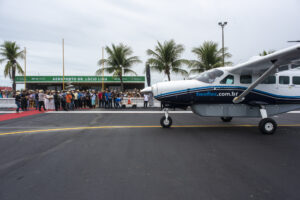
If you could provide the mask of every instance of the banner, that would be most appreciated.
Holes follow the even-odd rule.
[[[26,76],[26,83],[62,83],[64,77],[60,76]],[[84,83],[97,83],[102,82],[102,76],[65,76],[64,79],[65,82]],[[126,83],[144,83],[145,81],[145,77],[143,76],[123,76],[123,82]],[[119,77],[108,76],[104,76],[104,83],[120,82],[120,81]],[[23,83],[24,81],[24,76],[16,76],[16,83]]]

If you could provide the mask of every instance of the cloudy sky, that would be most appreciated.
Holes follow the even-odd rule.
[[[101,0],[0,0],[0,44],[6,40],[15,41],[22,48],[27,47],[27,57],[28,75],[58,75],[62,73],[62,38],[65,38],[65,61],[66,75],[93,75],[98,68],[97,63],[101,56],[101,48],[112,43],[117,44],[121,42],[132,47],[134,54],[138,56],[143,60],[143,64],[137,65],[133,68],[139,75],[143,75],[144,65],[147,58],[146,50],[155,46],[157,41],[163,41],[172,39],[185,46],[184,58],[191,59],[196,58],[191,52],[192,48],[200,45],[207,40],[217,41],[221,45],[221,29],[218,25],[218,21],[227,21],[229,25],[225,26],[225,44],[233,56],[230,60],[236,64],[242,62],[264,50],[276,50],[293,45],[286,40],[300,40],[300,28],[299,24],[300,14],[300,0],[294,0],[205,0]],[[3,76],[4,63],[0,67],[0,85],[11,85],[10,81]],[[153,78],[153,82],[161,81],[166,77],[156,73]]]

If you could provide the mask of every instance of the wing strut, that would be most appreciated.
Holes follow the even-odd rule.
[[[276,61],[271,62],[273,63],[271,67],[266,71],[253,83],[241,94],[237,97],[236,96],[233,100],[233,103],[238,103],[242,102],[245,98],[245,96],[249,93],[268,76],[273,73],[273,69],[274,70],[280,66],[276,65]]]

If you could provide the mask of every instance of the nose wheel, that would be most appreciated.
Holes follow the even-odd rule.
[[[265,118],[261,120],[259,124],[259,128],[262,133],[265,134],[274,134],[275,130],[276,132],[277,124],[273,119],[269,118]]]
[[[167,128],[171,127],[172,123],[172,118],[168,116],[168,109],[165,108],[164,111],[165,116],[162,117],[160,121],[160,123],[162,127],[163,128]]]
[[[277,126],[277,124],[274,119],[268,118],[266,108],[263,106],[261,106],[260,111],[261,115],[263,119],[259,122],[259,127],[260,131],[264,134],[266,134],[270,135],[275,133]]]

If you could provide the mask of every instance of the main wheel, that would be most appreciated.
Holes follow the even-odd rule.
[[[170,117],[167,118],[167,120],[165,116],[163,116],[160,121],[161,126],[164,128],[169,128],[172,124],[172,118]]]
[[[221,120],[224,122],[230,122],[232,119],[232,117],[221,117]]]
[[[273,119],[269,118],[265,118],[261,120],[259,124],[259,128],[262,133],[265,134],[272,134],[276,131],[277,125],[277,124]]]

